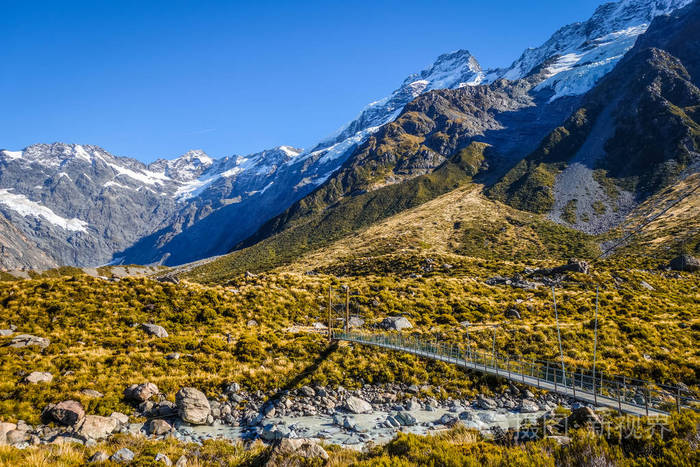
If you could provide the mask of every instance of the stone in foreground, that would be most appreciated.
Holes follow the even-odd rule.
[[[127,448],[121,448],[112,455],[110,459],[112,462],[119,463],[129,463],[134,460],[135,455],[132,451]]]
[[[207,418],[210,413],[210,406],[205,394],[195,388],[185,387],[179,390],[176,395],[176,403],[179,415],[182,420],[191,424],[200,425],[207,423]]]
[[[413,327],[409,320],[404,317],[395,316],[393,317],[388,317],[383,320],[380,325],[383,328],[387,330],[394,330],[399,331],[405,329],[410,329]]]
[[[85,414],[83,407],[78,401],[72,400],[67,400],[54,405],[52,404],[46,407],[42,413],[42,418],[48,421],[53,421],[62,426],[72,426],[84,418]]]
[[[356,414],[361,414],[370,413],[373,411],[372,407],[370,403],[364,400],[354,396],[349,396],[345,402],[344,408],[350,412]]]

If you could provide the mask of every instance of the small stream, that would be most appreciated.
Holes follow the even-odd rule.
[[[176,422],[174,435],[181,440],[192,442],[199,442],[209,439],[252,440],[259,436],[273,438],[269,431],[279,430],[285,437],[300,438],[308,438],[355,449],[362,449],[367,443],[382,444],[392,440],[399,431],[417,434],[426,434],[448,429],[440,420],[446,413],[456,418],[467,427],[485,432],[495,425],[504,429],[519,428],[525,420],[534,421],[546,412],[540,411],[533,413],[522,413],[500,409],[488,410],[464,408],[458,413],[445,408],[437,408],[433,410],[412,410],[403,412],[411,415],[417,421],[412,426],[390,427],[386,422],[388,417],[397,413],[377,411],[370,414],[336,414],[336,423],[340,418],[348,428],[336,425],[333,416],[323,415],[292,417],[277,417],[264,420],[260,427],[236,427],[225,425],[203,426],[193,426]],[[141,428],[133,425],[132,430],[136,431]],[[461,412],[463,419],[458,419]]]

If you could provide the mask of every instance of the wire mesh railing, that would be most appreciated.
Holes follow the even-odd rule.
[[[399,333],[395,334],[375,334],[333,331],[333,339],[381,347],[410,353],[419,356],[454,364],[554,392],[598,405],[613,408],[621,412],[639,415],[658,415],[685,408],[700,410],[700,400],[689,389],[619,376],[606,375],[602,372],[593,372],[586,368],[579,368],[542,360],[527,360],[520,357],[503,354],[486,352],[452,343],[447,343]]]

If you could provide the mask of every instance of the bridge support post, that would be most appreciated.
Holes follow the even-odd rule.
[[[681,409],[680,398],[681,400],[681,391],[680,387],[677,386],[676,401],[677,412],[680,413]]]
[[[645,409],[646,415],[648,418],[649,414],[649,390],[647,386],[645,384],[644,396],[645,394],[644,400],[645,398]]]
[[[620,385],[618,381],[617,384],[617,392],[618,410],[620,414],[622,414],[621,403],[621,394]]]

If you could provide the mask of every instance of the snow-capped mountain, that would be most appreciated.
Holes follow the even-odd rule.
[[[127,157],[116,157],[98,146],[56,143],[32,145],[21,151],[0,150],[0,213],[58,264],[93,266],[113,261],[115,253],[126,249],[142,238],[172,225],[184,212],[188,213],[188,221],[193,223],[239,196],[253,196],[265,189],[274,170],[301,151],[292,148],[282,147],[243,157],[235,156],[214,160],[200,150],[191,151],[173,160],[160,159],[148,165]],[[22,265],[8,257],[0,265],[6,267]]]
[[[502,78],[513,80],[522,78],[545,64],[545,77],[536,90],[548,90],[552,92],[551,100],[565,96],[582,95],[592,88],[601,78],[612,70],[619,61],[634,45],[638,37],[645,32],[653,19],[687,5],[694,0],[624,0],[600,5],[589,20],[564,26],[556,32],[542,46],[528,49],[507,69],[488,70],[484,81],[489,82]]]
[[[484,133],[478,128],[488,128],[490,141],[510,157],[518,157],[575,104],[577,100],[607,74],[647,28],[653,18],[689,4],[692,0],[625,0],[600,6],[589,20],[560,28],[544,45],[527,50],[509,67],[484,71],[466,49],[442,55],[430,66],[407,77],[392,94],[367,106],[358,117],[308,151],[283,146],[247,156],[232,156],[214,160],[198,149],[172,160],[160,159],[148,165],[132,159],[114,156],[96,146],[68,144],[37,144],[20,151],[0,151],[0,211],[22,235],[58,264],[92,266],[113,261],[176,264],[226,252],[254,232],[267,220],[279,214],[328,180],[362,144],[384,125],[394,120],[411,101],[432,90],[461,88],[498,111],[501,115],[471,114],[469,125],[475,129],[473,137]],[[526,121],[536,126],[518,133],[517,129]],[[510,96],[503,103],[496,102],[501,94]]]

